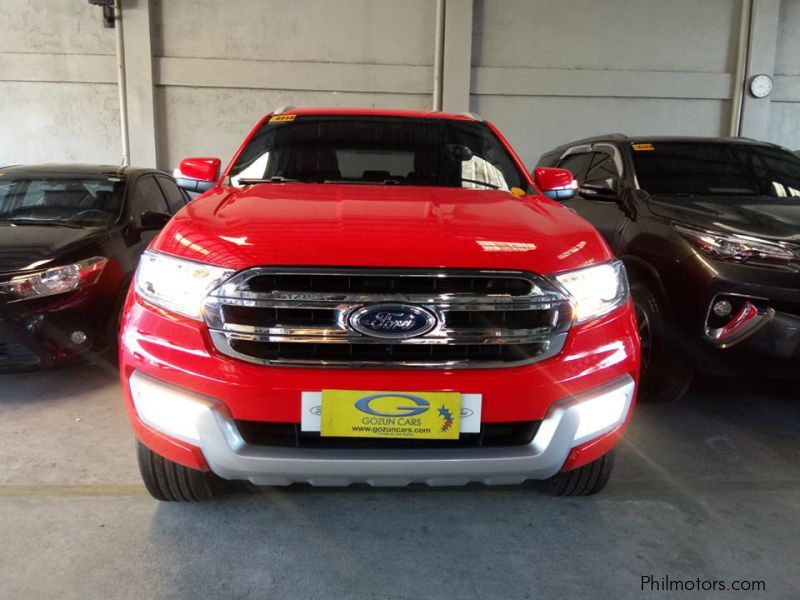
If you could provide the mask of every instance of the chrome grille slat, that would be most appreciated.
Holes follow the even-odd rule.
[[[426,305],[434,304],[455,310],[526,310],[533,307],[545,310],[553,307],[554,303],[551,298],[538,298],[524,299],[501,296],[495,297],[462,295],[458,296],[400,295],[377,294],[372,296],[364,295],[350,295],[294,293],[290,294],[260,294],[252,292],[243,292],[237,296],[218,295],[208,298],[212,303],[269,308],[335,308],[345,305],[362,305],[366,303],[402,303]]]
[[[264,267],[240,272],[211,293],[205,302],[205,318],[215,346],[221,353],[254,363],[278,366],[307,366],[349,368],[476,368],[520,365],[540,361],[559,352],[565,341],[572,311],[567,298],[540,276],[520,271],[431,270]],[[388,339],[360,334],[349,325],[350,315],[362,307],[380,303],[416,305],[436,315],[437,326],[421,336],[400,339]],[[366,288],[375,288],[375,293],[362,293]],[[397,289],[415,293],[388,292]],[[276,290],[278,284],[290,287]],[[437,288],[448,292],[436,294]]]
[[[395,344],[416,345],[426,345],[437,344],[442,345],[517,344],[547,341],[552,337],[552,332],[543,328],[539,330],[518,330],[505,332],[501,330],[486,331],[482,330],[463,330],[456,332],[449,332],[443,329],[437,336],[425,336],[394,341]],[[223,331],[215,330],[211,334],[226,336],[232,339],[245,339],[253,341],[292,343],[335,343],[358,344],[387,344],[386,339],[368,337],[339,330],[319,329],[318,330],[298,329],[259,331],[252,329],[248,331],[227,330]]]

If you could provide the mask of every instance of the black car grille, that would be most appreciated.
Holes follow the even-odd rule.
[[[274,423],[238,420],[236,424],[242,437],[247,444],[259,446],[330,449],[424,449],[449,448],[506,447],[530,444],[538,431],[541,421],[534,421],[499,423],[482,423],[480,433],[462,433],[456,440],[426,440],[422,439],[410,440],[368,438],[324,437],[318,432],[302,432],[299,424],[287,423]]]
[[[303,268],[256,268],[241,272],[209,295],[205,305],[205,318],[214,344],[221,353],[250,362],[280,366],[307,366],[347,368],[421,367],[474,368],[528,364],[557,354],[564,344],[571,317],[571,307],[566,297],[538,275],[516,271],[430,270]],[[356,331],[350,324],[350,316],[361,308],[383,304],[399,304],[423,309],[436,317],[432,330],[414,337],[388,339]]]
[[[8,369],[21,369],[37,367],[40,363],[40,357],[26,345],[14,339],[6,327],[0,321],[0,371]]]

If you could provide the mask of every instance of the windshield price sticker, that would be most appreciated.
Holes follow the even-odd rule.
[[[296,119],[296,114],[286,114],[284,115],[277,115],[273,116],[269,119],[269,123],[275,123],[290,122]]]
[[[321,410],[321,436],[411,439],[459,439],[461,408],[461,394],[456,392],[395,392],[379,391],[323,390]]]

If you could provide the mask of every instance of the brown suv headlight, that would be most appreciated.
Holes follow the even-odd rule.
[[[792,250],[779,243],[771,242],[752,237],[692,228],[679,225],[675,225],[675,229],[695,247],[704,253],[717,259],[738,262],[743,262],[752,259],[788,262],[795,260],[795,255]]]

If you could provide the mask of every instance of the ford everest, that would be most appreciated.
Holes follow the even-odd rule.
[[[567,170],[540,168],[530,175],[497,129],[477,116],[395,110],[284,110],[273,111],[258,123],[223,171],[217,158],[186,159],[181,163],[179,183],[203,194],[180,211],[145,251],[125,306],[120,341],[121,380],[129,415],[136,433],[141,474],[149,492],[159,500],[190,501],[212,497],[226,480],[245,480],[257,485],[286,485],[296,482],[333,486],[361,483],[398,486],[416,482],[432,485],[507,484],[540,478],[558,496],[597,493],[609,479],[616,445],[631,417],[639,370],[639,339],[624,269],[593,226],[555,201],[575,194],[576,182]]]

